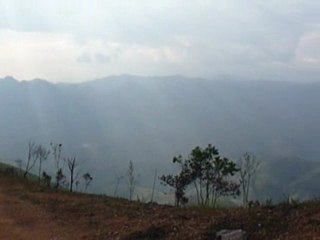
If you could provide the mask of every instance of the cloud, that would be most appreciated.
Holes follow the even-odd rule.
[[[1,61],[0,70],[1,75],[13,75],[21,79],[44,78],[55,79],[61,77],[62,72],[76,72],[69,63],[73,61],[75,55],[79,52],[73,43],[72,37],[68,35],[62,34],[38,33],[22,32],[18,32],[10,30],[1,30],[0,33],[0,63]]]
[[[83,63],[92,63],[92,58],[88,53],[85,53],[81,54],[78,58],[77,56],[77,61]]]
[[[316,68],[320,68],[320,47],[319,49],[320,43],[320,31],[312,31],[314,32],[309,32],[302,36],[296,49],[295,54],[295,60],[296,64],[301,64],[306,67]]]
[[[101,63],[107,63],[111,61],[110,57],[108,55],[101,53],[98,52],[94,54],[94,59],[95,57],[96,62]]]
[[[102,64],[107,63],[111,61],[111,59],[108,55],[101,53],[97,52],[93,54],[85,53],[81,54],[78,58],[77,56],[77,62],[84,63],[100,63]]]
[[[139,0],[132,2],[121,0],[92,1],[84,0],[79,2],[75,0],[46,2],[31,0],[27,2],[15,0],[2,0],[0,4],[0,37],[1,61],[6,61],[0,68],[0,75],[15,75],[25,78],[41,77],[54,81],[80,81],[111,74],[124,74],[161,75],[178,74],[214,78],[224,75],[240,76],[247,78],[280,78],[286,80],[303,73],[314,79],[315,73],[319,72],[317,46],[320,27],[320,2],[316,0],[305,1],[301,0],[266,1],[254,0],[227,0],[223,1],[211,0],[204,0],[196,3],[191,0],[166,0],[154,2],[146,0]],[[312,69],[312,74],[306,74],[307,69]]]
[[[123,74],[128,72],[136,74],[159,74],[163,75],[167,73],[167,65],[178,62],[182,56],[179,54],[179,50],[169,46],[165,47],[148,47],[143,45],[101,41],[102,40],[89,40],[79,43],[72,35],[32,32],[20,32],[9,30],[0,30],[0,49],[1,53],[0,58],[1,63],[0,68],[0,75],[13,75],[20,79],[32,79],[36,77],[56,82],[59,81],[70,81],[77,82],[113,74]]]

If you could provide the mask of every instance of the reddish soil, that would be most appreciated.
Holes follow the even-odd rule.
[[[1,180],[0,189],[0,239],[67,239],[65,232],[60,232],[61,228],[56,225],[44,210],[44,209],[38,206],[27,201],[22,200],[16,195],[12,195],[12,192],[9,186],[4,185]]]
[[[123,240],[130,239],[214,239],[215,232],[224,228],[233,229],[242,229],[247,231],[249,239],[307,239],[320,240],[320,203],[316,201],[304,203],[287,203],[274,207],[257,207],[249,209],[241,209],[215,210],[203,208],[179,208],[154,204],[146,204],[102,196],[62,192],[57,192],[20,179],[5,177],[0,172],[0,239],[30,239],[35,240],[39,239],[59,240],[70,239],[74,240],[83,239],[119,239]]]

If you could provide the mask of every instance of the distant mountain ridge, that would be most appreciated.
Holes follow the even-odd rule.
[[[82,83],[70,84],[55,84],[42,80],[24,81],[20,82],[10,77],[0,80],[0,157],[12,159],[21,158],[25,160],[28,140],[33,140],[47,145],[50,141],[63,143],[65,155],[75,156],[85,163],[88,169],[96,172],[98,179],[115,179],[115,173],[120,175],[125,172],[129,159],[133,161],[146,178],[151,178],[155,168],[165,171],[171,168],[170,161],[174,155],[182,154],[186,156],[192,148],[198,145],[204,146],[210,142],[220,149],[222,154],[235,159],[245,152],[250,151],[263,160],[297,157],[317,161],[320,155],[320,130],[319,126],[320,114],[320,84],[258,81],[213,81],[196,78],[187,78],[180,76],[158,77],[144,77],[125,75],[104,78]]]

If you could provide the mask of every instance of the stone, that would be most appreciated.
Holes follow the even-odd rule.
[[[244,231],[240,229],[233,230],[225,229],[218,232],[217,231],[216,237],[221,240],[247,240],[245,231]]]

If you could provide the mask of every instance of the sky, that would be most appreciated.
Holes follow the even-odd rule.
[[[252,79],[297,81],[301,82],[320,81],[320,0],[271,0],[267,1],[255,0],[163,0],[159,1],[143,0],[57,0],[53,1],[33,0],[0,0],[0,78],[10,75],[21,80],[40,78],[55,82],[80,82],[112,75],[130,74],[148,76],[182,75],[192,77],[200,77],[210,79]]]

